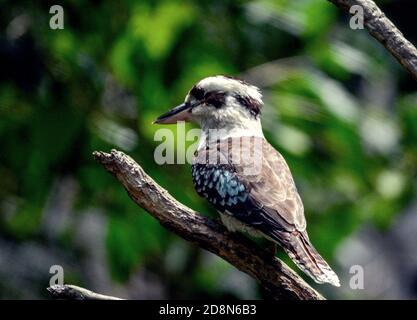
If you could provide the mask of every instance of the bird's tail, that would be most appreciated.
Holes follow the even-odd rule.
[[[335,286],[339,287],[340,283],[339,279],[335,272],[330,267],[327,263],[320,255],[310,242],[306,233],[294,232],[288,237],[286,237],[285,242],[284,249],[289,256],[295,263],[298,267],[318,283],[329,283]]]

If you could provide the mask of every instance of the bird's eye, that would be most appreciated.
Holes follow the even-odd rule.
[[[203,89],[196,86],[195,86],[191,89],[190,94],[197,100],[202,100],[204,98],[205,92]]]
[[[215,108],[219,108],[224,104],[225,100],[225,96],[224,92],[213,92],[206,94],[204,98],[204,102],[207,104],[214,106]]]

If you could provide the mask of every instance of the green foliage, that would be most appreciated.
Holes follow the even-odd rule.
[[[107,243],[109,254],[109,262],[113,276],[120,281],[126,281],[137,266],[146,262],[146,258],[150,256],[161,254],[163,244],[166,240],[164,232],[156,221],[144,212],[138,213],[136,209],[132,214],[126,217],[112,216],[109,221],[109,230],[107,238]],[[127,219],[130,223],[125,223]]]
[[[383,49],[367,33],[349,30],[346,19],[338,19],[338,9],[323,0],[201,1],[104,1],[91,3],[84,1],[62,1],[65,12],[65,29],[53,31],[48,28],[49,8],[45,3],[28,2],[24,5],[6,0],[0,15],[2,30],[10,29],[12,19],[22,15],[29,17],[29,25],[20,38],[14,39],[5,33],[0,36],[0,52],[6,65],[0,83],[0,175],[2,179],[0,191],[0,231],[20,241],[38,239],[42,234],[42,217],[54,183],[64,176],[74,177],[78,187],[73,210],[78,214],[91,207],[100,208],[107,221],[106,245],[107,261],[113,278],[123,284],[139,269],[158,265],[160,276],[165,278],[167,272],[161,262],[175,237],[160,226],[155,220],[132,203],[120,185],[92,160],[93,150],[123,149],[136,159],[156,181],[166,188],[181,202],[210,215],[215,212],[193,192],[189,165],[156,166],[153,157],[154,148],[159,144],[153,138],[158,127],[150,124],[156,116],[182,101],[188,89],[202,77],[217,74],[239,75],[262,64],[271,64],[266,74],[264,122],[265,133],[270,141],[288,160],[304,202],[311,238],[320,252],[330,260],[338,245],[360,226],[369,222],[386,229],[415,196],[415,177],[417,170],[417,95],[406,89],[409,80]],[[215,260],[207,266],[199,255],[190,270],[175,271],[171,276],[181,292],[181,283],[192,282],[200,296],[218,296],[216,278],[232,268]],[[74,226],[65,227],[65,241],[71,243],[71,231]],[[188,258],[191,251],[187,246],[183,253]],[[396,88],[387,94],[386,87]],[[195,292],[188,288],[191,298]],[[294,57],[293,64],[286,57]]]

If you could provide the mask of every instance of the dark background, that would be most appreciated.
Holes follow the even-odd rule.
[[[287,159],[304,202],[311,240],[340,276],[343,288],[336,289],[326,285],[311,284],[330,299],[417,298],[417,200],[416,193],[417,153],[417,97],[415,82],[367,31],[350,29],[348,16],[325,0],[235,1],[179,1],[170,1],[0,1],[0,298],[47,298],[50,265],[61,265],[65,271],[65,281],[107,294],[140,299],[193,298],[268,298],[255,281],[220,259],[169,233],[143,210],[134,205],[121,186],[92,159],[92,151],[115,148],[125,151],[137,160],[153,178],[184,204],[214,217],[215,211],[194,193],[189,165],[157,165],[154,160],[154,133],[161,127],[150,125],[155,117],[183,100],[190,87],[203,77],[219,74],[242,76],[262,88],[265,96],[263,124],[266,137]],[[416,43],[415,1],[376,1],[408,39]],[[49,9],[52,4],[63,5],[65,16],[64,30],[51,30]],[[364,271],[364,290],[354,290],[349,287],[351,265],[360,265]],[[288,258],[280,252],[279,256],[288,262]]]

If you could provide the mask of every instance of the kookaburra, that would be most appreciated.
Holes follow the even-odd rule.
[[[318,283],[329,283],[336,286],[341,286],[338,277],[312,245],[307,234],[303,205],[288,166],[282,155],[269,144],[264,137],[261,124],[260,114],[263,104],[261,90],[245,81],[225,76],[214,76],[205,78],[192,87],[182,104],[157,118],[155,123],[170,124],[185,121],[195,122],[201,127],[202,131],[196,152],[193,159],[192,170],[193,181],[197,193],[208,200],[218,211],[225,226],[231,231],[243,231],[256,236],[262,236],[280,245],[295,263],[302,270]]]

